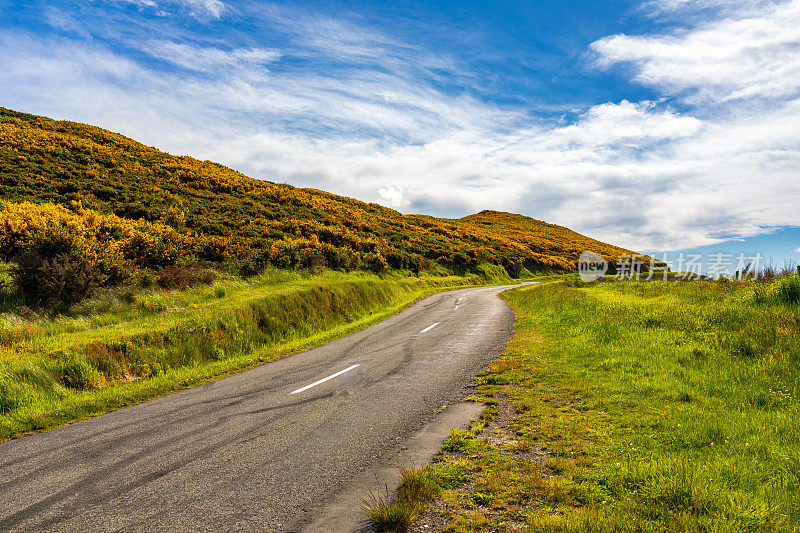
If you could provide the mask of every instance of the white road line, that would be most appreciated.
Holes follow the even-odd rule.
[[[438,322],[437,322],[433,324],[420,331],[420,334],[426,333],[435,327],[440,323]]]
[[[307,390],[318,385],[328,381],[353,369],[360,366],[360,364],[355,364],[343,370],[342,370],[308,385],[293,391],[289,394],[294,394],[302,392]]]

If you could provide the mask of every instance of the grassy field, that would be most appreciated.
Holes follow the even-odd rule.
[[[215,283],[186,290],[127,293],[123,290],[105,291],[59,315],[13,312],[0,313],[0,440],[78,420],[228,374],[337,338],[383,319],[428,294],[458,286],[511,281],[500,268],[487,266],[479,276],[408,276],[398,273],[380,276],[369,273],[271,271],[250,280],[223,275]],[[7,310],[17,306],[12,296],[4,292],[2,300]]]
[[[518,315],[517,332],[503,358],[483,375],[479,395],[489,404],[483,417],[468,430],[453,432],[436,464],[424,470],[404,474],[403,481],[424,478],[432,485],[415,504],[373,506],[373,518],[421,516],[428,501],[438,498],[421,522],[456,531],[800,531],[800,409],[800,334],[800,279],[793,277],[771,285],[724,282],[625,282],[576,287],[553,283],[503,293]],[[437,486],[437,472],[454,469],[462,471],[461,484]]]

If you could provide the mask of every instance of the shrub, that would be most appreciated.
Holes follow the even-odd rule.
[[[239,269],[239,272],[242,277],[249,278],[262,274],[266,270],[267,262],[263,260],[257,259],[249,259],[242,263]]]
[[[375,253],[370,253],[365,255],[365,263],[369,269],[373,272],[378,273],[385,271],[388,267],[385,258],[381,254]]]
[[[352,262],[350,257],[346,253],[342,252],[334,252],[330,253],[326,260],[331,268],[340,268],[349,271],[352,267]]]
[[[141,232],[136,232],[128,239],[122,243],[122,249],[125,257],[140,266],[150,268],[162,267],[175,265],[181,256],[185,254],[188,243],[187,239],[170,228],[158,227],[149,233]]]
[[[223,238],[215,236],[208,236],[199,243],[197,253],[199,258],[202,260],[214,262],[225,262],[228,258],[229,254],[228,252],[229,244],[227,240]]]
[[[26,301],[36,306],[54,307],[67,306],[78,302],[91,295],[98,285],[98,274],[85,258],[69,252],[62,252],[49,256],[36,248],[23,253],[17,260],[17,265],[12,268],[12,276],[19,292]]]
[[[523,266],[523,262],[520,260],[516,260],[514,261],[510,261],[505,265],[508,275],[514,279],[520,278],[522,272]]]
[[[181,266],[172,266],[163,268],[158,272],[157,283],[160,287],[168,290],[179,289],[183,289],[201,284],[211,284],[216,279],[216,275],[211,271],[202,269],[195,265],[185,265]]]
[[[782,278],[775,284],[775,292],[777,300],[780,302],[788,304],[795,304],[800,303],[800,276],[794,275]]]
[[[327,261],[324,255],[314,253],[309,253],[301,256],[300,263],[301,267],[306,268],[312,270],[320,270],[327,266]]]

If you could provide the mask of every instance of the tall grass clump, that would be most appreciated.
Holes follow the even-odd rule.
[[[471,464],[465,460],[459,460],[454,462],[437,464],[422,468],[400,467],[400,481],[395,495],[391,495],[388,491],[382,496],[372,496],[365,504],[365,510],[370,521],[377,530],[391,532],[405,531],[422,515],[432,502],[446,490],[457,488],[463,484]]]
[[[436,497],[440,490],[435,478],[423,469],[403,467],[400,472],[400,481],[396,494],[393,498],[388,492],[385,496],[372,497],[370,502],[366,503],[367,513],[372,524],[380,531],[405,531],[421,514],[430,502]]]
[[[779,279],[775,284],[775,292],[776,298],[779,302],[791,305],[800,303],[800,275],[791,275]]]

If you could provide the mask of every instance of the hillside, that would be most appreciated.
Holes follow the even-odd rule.
[[[572,269],[579,253],[588,248],[610,258],[629,251],[591,239],[568,229],[519,215],[487,211],[459,219],[442,219],[421,215],[406,215],[378,205],[320,191],[253,179],[219,164],[183,156],[173,156],[101,128],[25,114],[0,108],[0,201],[13,202],[55,203],[76,211],[100,213],[169,227],[196,244],[194,251],[200,259],[218,260],[222,258],[288,267],[309,263],[348,268],[422,268],[432,260],[459,270],[473,270],[481,261],[501,265],[514,272],[522,265],[533,271]]]

